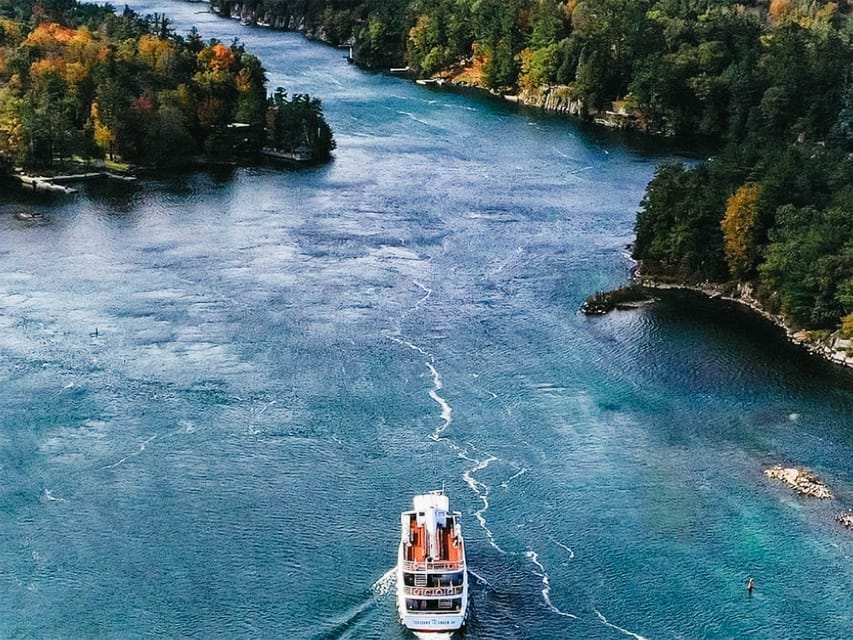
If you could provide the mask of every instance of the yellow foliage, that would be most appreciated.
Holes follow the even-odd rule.
[[[65,76],[65,64],[63,60],[55,58],[43,58],[33,62],[30,67],[30,76],[33,78],[38,79],[39,77],[48,73],[55,73],[61,76]]]
[[[534,56],[534,51],[530,48],[525,48],[520,52],[519,57],[521,65],[521,73],[519,77],[518,84],[522,90],[531,90],[535,88],[536,84],[532,79],[530,74]]]
[[[0,152],[6,152],[13,151],[20,148],[23,143],[23,137],[22,122],[18,114],[19,112],[20,99],[12,88],[3,86],[0,90]]]
[[[86,79],[88,72],[85,66],[79,62],[70,62],[65,67],[65,80],[70,85],[78,85]]]
[[[725,216],[721,223],[724,236],[726,262],[733,277],[740,278],[748,274],[753,269],[757,256],[757,241],[756,236],[759,220],[759,203],[761,195],[761,185],[754,183],[745,183],[728,199]]]
[[[168,40],[162,39],[149,35],[144,35],[139,39],[138,48],[139,58],[152,69],[161,74],[168,75],[173,71],[177,56],[177,52],[174,43]]]
[[[851,313],[841,318],[841,322],[840,333],[842,338],[847,339],[853,338],[853,313]]]
[[[99,106],[97,102],[93,101],[90,111],[91,118],[93,125],[93,137],[96,144],[103,149],[109,151],[113,142],[115,141],[115,132],[101,122],[99,116]]]
[[[0,30],[3,34],[3,37],[2,41],[7,45],[16,46],[22,41],[23,36],[20,24],[12,20],[5,18],[0,18]]]
[[[235,81],[237,90],[241,93],[248,93],[252,88],[252,74],[248,67],[243,67],[236,76]]]

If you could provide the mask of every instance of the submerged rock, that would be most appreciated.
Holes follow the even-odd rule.
[[[831,492],[818,476],[801,469],[793,468],[785,468],[780,465],[776,465],[764,471],[765,475],[772,479],[780,480],[795,490],[798,494],[821,499],[828,499],[833,497]]]

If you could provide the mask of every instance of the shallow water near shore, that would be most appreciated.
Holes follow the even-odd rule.
[[[654,307],[588,319],[577,311],[588,294],[625,282],[635,213],[656,163],[677,153],[492,101],[428,88],[348,66],[339,50],[212,16],[199,4],[135,4],[140,13],[170,13],[180,33],[196,24],[204,36],[240,40],[263,60],[273,87],[320,96],[339,144],[329,166],[289,172],[266,167],[170,175],[127,184],[86,184],[76,197],[54,201],[17,199],[0,204],[0,352],[4,392],[0,398],[0,637],[383,638],[411,638],[396,621],[392,582],[400,515],[416,492],[443,487],[462,516],[472,574],[473,610],[465,638],[847,638],[853,625],[853,534],[834,522],[835,512],[853,507],[853,398],[849,379],[804,357],[762,324],[742,323],[729,313],[664,301]],[[806,501],[764,477],[762,469],[776,463],[804,465],[822,476],[837,497],[833,502]]]

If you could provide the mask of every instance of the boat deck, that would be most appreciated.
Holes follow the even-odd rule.
[[[426,562],[439,563],[458,563],[462,561],[462,544],[455,539],[454,524],[452,517],[448,518],[446,525],[437,527],[438,537],[438,557],[427,558],[427,532],[425,526],[418,525],[413,515],[410,520],[410,542],[405,551],[405,560],[409,562],[422,563]]]

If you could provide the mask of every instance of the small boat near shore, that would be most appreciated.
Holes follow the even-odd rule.
[[[401,513],[401,538],[399,546],[397,568],[397,602],[401,623],[419,638],[435,639],[439,637],[447,638],[465,624],[468,604],[468,586],[464,542],[460,526],[461,512],[450,512],[448,497],[441,490],[414,496],[412,510]]]

